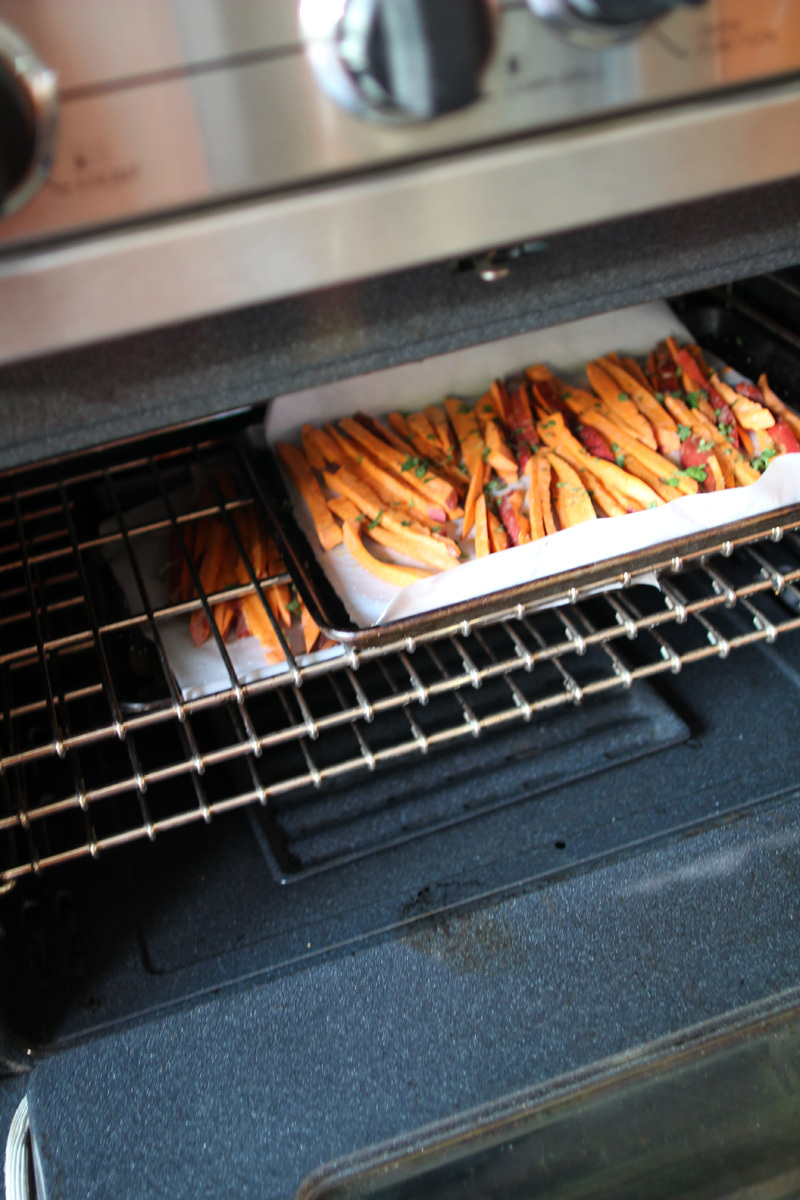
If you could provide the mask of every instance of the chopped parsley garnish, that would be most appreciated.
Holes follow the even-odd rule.
[[[431,526],[431,528],[432,532],[437,533],[441,531],[442,527],[440,524],[438,524]]]
[[[677,487],[679,483],[679,477],[677,473],[668,479],[664,480],[665,485],[671,487]]]
[[[296,615],[300,613],[300,602],[298,598],[294,597],[287,603],[286,607],[289,612]]]
[[[491,403],[487,403],[483,405],[483,412],[491,414],[494,412],[494,407]]]
[[[714,443],[707,439],[701,438],[698,443],[698,447],[699,451],[704,453],[713,450]]]
[[[385,510],[381,509],[374,519],[369,523],[368,527],[369,531],[375,529],[379,524],[384,514]]]
[[[719,421],[718,423],[718,427],[720,431],[728,440],[732,440],[733,436],[733,424],[729,422]]]
[[[647,506],[648,509],[654,509],[658,507],[658,505],[656,501],[652,501],[654,502],[650,502]]]
[[[654,394],[654,398],[657,402],[663,406],[665,403],[665,397],[664,393],[660,391],[656,391]]]
[[[621,468],[625,468],[625,455],[622,453],[615,455],[615,461],[617,465]]]
[[[401,471],[404,472],[415,469],[419,463],[419,459],[415,457],[408,457],[401,466]]]
[[[618,400],[625,402],[629,401],[628,395],[624,392],[618,392]]]
[[[685,476],[702,483],[706,481],[707,477],[707,469],[701,465],[689,466],[684,469],[682,473]]]
[[[505,490],[506,484],[501,480],[490,480],[485,486],[484,490],[491,495],[494,495]]]
[[[689,407],[693,409],[699,408],[700,400],[707,400],[707,394],[701,388],[694,391],[686,393],[686,402]]]
[[[690,427],[686,425],[680,424],[677,427],[677,432],[681,443],[685,442],[690,437],[692,432]]]
[[[489,446],[485,445],[482,451],[482,461],[485,463],[488,459],[491,452]]]
[[[409,521],[404,520],[400,523],[405,527],[409,527],[412,523]]]
[[[468,414],[472,411],[469,405],[465,403],[461,403],[459,407],[458,412],[460,414]]]
[[[751,460],[752,467],[762,473],[766,470],[770,460],[776,455],[777,451],[773,448],[769,447]]]
[[[558,488],[562,488],[568,486],[567,482],[565,481],[557,481],[556,486]]]

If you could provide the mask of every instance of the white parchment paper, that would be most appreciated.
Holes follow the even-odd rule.
[[[189,700],[218,693],[231,686],[230,674],[215,639],[211,638],[199,647],[194,645],[189,628],[190,619],[188,615],[158,619],[158,629],[166,655],[184,699]],[[171,549],[170,534],[167,529],[133,536],[132,541],[146,591],[152,607],[156,610],[169,604],[168,587],[164,576]],[[285,664],[267,664],[260,644],[255,637],[245,637],[224,643],[230,662],[240,683],[246,684],[285,672]],[[136,615],[144,611],[141,594],[127,553],[121,543],[111,543],[106,552],[109,563],[126,597],[132,614]],[[133,527],[165,519],[165,510],[159,499],[126,511],[126,527]],[[300,665],[327,660],[344,654],[342,647],[336,646],[306,654],[298,642],[289,645]],[[171,499],[177,512],[186,512],[197,499],[197,488],[172,494]],[[113,519],[101,525],[101,534],[119,527]]]
[[[330,581],[356,624],[363,628],[425,613],[450,604],[471,600],[567,570],[585,568],[624,553],[647,549],[681,536],[703,532],[745,517],[764,514],[785,505],[800,503],[800,456],[786,456],[773,460],[762,478],[750,487],[685,497],[653,510],[589,522],[487,558],[475,559],[472,536],[464,547],[470,561],[399,590],[376,579],[354,561],[343,545],[323,552],[305,506],[290,481],[286,480],[297,520]],[[277,398],[268,411],[264,428],[267,442],[298,441],[303,423],[320,424],[359,411],[373,414],[420,409],[449,395],[472,399],[484,393],[494,377],[509,375],[541,360],[565,378],[579,377],[586,362],[610,351],[639,356],[647,353],[668,334],[686,342],[692,337],[668,306],[657,302],[506,339]],[[390,559],[379,547],[370,544],[370,553]]]

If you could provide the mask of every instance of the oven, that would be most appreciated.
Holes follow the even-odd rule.
[[[164,600],[147,545],[179,546],[199,520],[251,512],[280,540],[287,532],[252,438],[281,399],[395,371],[646,303],[665,302],[700,344],[745,374],[766,363],[775,390],[800,409],[800,14],[791,2],[615,0],[438,0],[109,3],[0,2],[0,874],[0,1090],[8,1196],[398,1196],[789,1195],[797,1192],[800,805],[795,726],[800,706],[800,517],[793,508],[666,556],[655,588],[618,564],[613,589],[595,593],[570,578],[546,610],[530,595],[456,611],[309,659],[290,644],[272,674],[244,674],[217,638],[223,677],[212,689],[185,690],[163,630],[218,599]],[[264,587],[309,584],[289,548]],[[251,570],[236,596],[260,587]]]

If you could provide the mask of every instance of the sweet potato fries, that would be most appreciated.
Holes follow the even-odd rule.
[[[450,569],[463,559],[470,535],[478,558],[605,516],[620,516],[662,505],[683,496],[747,485],[757,480],[775,455],[800,451],[800,418],[772,392],[765,375],[755,384],[730,385],[707,365],[697,345],[680,347],[670,337],[654,349],[645,364],[611,353],[586,365],[587,387],[570,386],[542,364],[528,368],[523,376],[497,382],[474,404],[451,398],[415,414],[388,413],[385,424],[359,413],[322,428],[302,427],[302,448],[281,442],[277,452],[307,505],[323,550],[341,541],[362,567],[399,588],[431,572]],[[390,553],[376,556],[367,548],[370,542]]]
[[[267,663],[279,663],[286,659],[281,637],[288,643],[294,622],[298,625],[298,636],[306,651],[314,649],[320,641],[320,630],[290,583],[275,584],[256,592],[248,563],[256,580],[260,581],[284,574],[286,569],[272,538],[267,535],[253,507],[230,505],[225,514],[220,510],[181,523],[181,533],[189,558],[184,553],[177,536],[173,536],[170,560],[169,590],[172,603],[186,603],[202,593],[207,599],[231,589],[235,594],[214,599],[209,605],[217,632],[222,639],[255,636],[261,642]],[[205,607],[192,611],[189,626],[194,645],[200,646],[213,635]],[[225,501],[230,501],[235,493],[230,481],[222,475],[216,483]],[[214,498],[208,489],[203,497],[204,507],[214,508]],[[338,541],[342,540],[341,528],[335,526]]]

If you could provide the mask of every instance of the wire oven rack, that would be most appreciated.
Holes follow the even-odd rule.
[[[234,510],[254,503],[238,433],[261,412],[243,409],[223,418],[5,473],[0,482],[0,885],[8,890],[17,878],[215,816],[254,803],[276,812],[347,780],[430,752],[632,684],[800,628],[800,538],[793,528],[775,528],[770,537],[728,542],[689,567],[676,561],[657,587],[635,586],[537,613],[522,607],[378,649],[346,650],[331,661],[302,664],[286,645],[287,663],[269,678],[243,683],[215,632],[228,683],[217,695],[185,700],[164,649],[162,630],[201,606],[210,617],[214,594],[179,604],[157,604],[145,586],[145,561],[154,533],[169,534],[181,545],[185,523],[214,512],[231,526]],[[125,558],[142,603],[125,607],[108,566],[111,552]],[[146,494],[161,514],[139,522],[127,516]],[[216,482],[222,470],[235,482],[235,495],[224,499]],[[250,582],[223,594],[235,597],[258,587],[251,564]],[[289,580],[275,575],[261,586]]]

